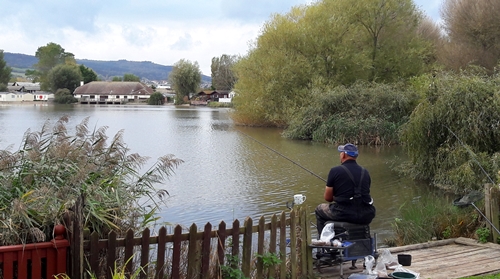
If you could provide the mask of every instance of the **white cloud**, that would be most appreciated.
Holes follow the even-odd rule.
[[[85,1],[75,0],[58,1],[54,0],[41,1],[37,0],[7,0],[2,5],[2,10],[10,11],[0,18],[0,49],[10,52],[34,55],[38,48],[52,42],[59,44],[67,51],[76,55],[76,59],[148,61],[164,65],[172,65],[181,59],[185,59],[198,62],[203,73],[209,76],[211,59],[223,54],[236,55],[246,55],[250,42],[256,39],[264,22],[269,19],[272,13],[286,13],[295,5],[311,3],[311,0],[190,0],[108,0],[104,1],[92,0]],[[440,1],[416,0],[417,5],[432,12],[438,11]]]

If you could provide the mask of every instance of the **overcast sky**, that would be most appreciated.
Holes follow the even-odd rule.
[[[225,54],[236,55],[246,55],[250,43],[258,37],[260,29],[273,13],[286,13],[293,6],[315,2],[310,0],[83,0],[3,0],[1,6],[3,12],[0,18],[0,48],[7,52],[34,55],[38,48],[52,42],[59,44],[68,52],[74,53],[76,59],[148,61],[163,65],[172,65],[181,59],[185,59],[198,62],[203,74],[210,76],[211,59]],[[439,20],[439,9],[443,0],[415,0],[416,5],[422,9],[426,14],[435,20]]]

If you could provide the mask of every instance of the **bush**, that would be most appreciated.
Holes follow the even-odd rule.
[[[310,140],[333,143],[346,142],[352,142],[358,144],[395,144],[399,142],[398,133],[401,125],[407,121],[418,100],[418,95],[402,83],[390,85],[363,82],[359,82],[349,87],[339,86],[329,90],[325,93],[321,90],[317,89],[313,92],[314,100],[312,104],[304,108],[300,113],[296,113],[289,126],[283,134],[289,138]]]
[[[56,103],[63,104],[67,104],[74,103],[78,101],[71,93],[69,89],[63,88],[65,89],[59,89],[55,92],[54,97],[54,102]]]
[[[69,135],[65,126],[68,121],[68,117],[63,117],[51,128],[47,122],[39,132],[26,131],[19,151],[12,152],[8,150],[0,150],[0,235],[0,245],[7,245],[40,241],[44,236],[51,237],[53,224],[61,223],[64,212],[71,211],[77,199],[83,196],[85,201],[84,212],[84,227],[91,232],[96,231],[104,236],[112,229],[119,233],[129,229],[143,228],[154,219],[154,213],[158,207],[158,201],[167,196],[168,191],[155,189],[154,185],[165,180],[182,161],[171,155],[160,157],[156,163],[142,175],[137,172],[149,159],[136,154],[131,154],[123,141],[123,131],[118,132],[108,143],[108,137],[105,133],[107,126],[88,132],[88,117],[75,127],[75,135]],[[144,198],[148,198],[149,202],[144,205]]]
[[[151,105],[163,105],[165,102],[165,98],[161,93],[157,92],[154,92],[156,93],[151,94],[149,99],[148,100],[148,104]]]
[[[406,174],[414,178],[429,181],[435,186],[458,193],[464,193],[476,189],[482,189],[483,183],[493,183],[493,179],[500,168],[500,157],[498,153],[500,144],[500,100],[497,90],[500,81],[499,77],[488,78],[476,73],[465,72],[455,75],[440,72],[429,86],[426,99],[416,107],[409,120],[402,129],[401,138],[405,145],[410,161],[403,169]]]

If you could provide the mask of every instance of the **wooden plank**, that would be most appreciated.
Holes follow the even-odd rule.
[[[201,262],[201,275],[203,279],[209,279],[210,277],[209,269],[210,267],[211,242],[211,239],[210,234],[212,230],[212,226],[209,222],[205,225],[204,232],[202,241]]]
[[[155,279],[163,279],[164,277],[166,250],[166,228],[162,226],[158,232],[158,240],[157,257]]]
[[[284,279],[287,278],[287,264],[286,266],[287,259],[286,250],[287,246],[286,235],[286,217],[285,212],[282,212],[280,218],[280,246],[279,244],[280,252],[280,257],[281,261],[280,270],[280,279]]]
[[[149,228],[147,228],[142,232],[141,255],[141,267],[142,269],[140,273],[140,279],[147,279],[148,277],[150,267],[149,264],[149,253],[150,249],[149,244],[150,232]]]
[[[107,270],[106,268],[106,278],[108,279],[112,279],[112,273],[114,270],[116,259],[116,240],[117,236],[116,232],[113,231],[108,234],[107,260],[106,261]]]
[[[125,245],[125,258],[124,258],[126,274],[133,274],[133,262],[134,253],[133,255],[134,245],[133,241],[134,237],[134,233],[132,229],[129,229],[126,234]]]
[[[264,254],[264,235],[265,231],[264,230],[265,220],[264,216],[261,216],[259,220],[258,227],[259,227],[258,232],[258,237],[257,235],[258,240],[257,247],[257,254],[261,256],[265,255]],[[258,259],[257,257],[257,267],[256,265],[257,271],[257,278],[263,278],[264,268],[263,260],[260,256]]]
[[[251,218],[247,217],[244,223],[244,226],[245,230],[243,236],[243,242],[242,263],[242,267],[241,269],[244,276],[249,277],[250,277],[251,268],[251,264],[252,258],[251,259],[252,251],[252,226],[253,222]]]
[[[291,279],[296,279],[297,277],[297,241],[296,226],[297,216],[296,211],[294,208],[290,213],[290,265]]]
[[[180,236],[182,233],[182,227],[179,225],[177,225],[174,230],[174,236],[172,256],[172,271],[171,278],[180,278],[180,271],[181,251],[181,240]]]
[[[238,219],[237,219],[233,221],[232,238],[232,252],[233,260],[236,256],[236,258],[240,259],[239,252],[240,251],[239,246],[240,243],[239,232],[240,223]],[[232,269],[236,269],[239,267],[237,262],[233,261],[231,264]]]
[[[269,252],[274,255],[276,254],[277,238],[277,218],[276,214],[273,214],[271,218],[270,234],[269,241]],[[269,270],[268,278],[275,278],[276,271],[276,267],[274,267]]]
[[[198,238],[197,229],[197,228],[196,224],[192,224],[189,231],[190,234],[188,252],[188,263],[187,278],[196,278],[199,276],[200,264],[199,260],[200,256],[199,241],[202,240]]]
[[[221,266],[224,265],[225,257],[226,240],[227,236],[226,229],[226,223],[223,221],[221,221],[218,228],[218,236],[217,255],[218,255],[217,259],[217,263],[216,270],[217,274],[221,274]]]

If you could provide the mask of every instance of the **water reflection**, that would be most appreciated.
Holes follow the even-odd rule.
[[[285,203],[292,200],[294,194],[302,193],[308,197],[304,205],[312,212],[316,205],[323,202],[324,181],[331,167],[340,164],[335,145],[282,139],[279,129],[263,128],[235,127],[229,117],[230,110],[226,108],[213,109],[204,107],[98,106],[21,106],[0,106],[0,149],[10,144],[19,145],[25,131],[29,128],[39,131],[46,120],[54,122],[64,115],[70,115],[70,129],[86,117],[90,117],[89,127],[109,126],[107,133],[110,137],[120,130],[124,129],[124,140],[132,152],[151,157],[148,168],[162,155],[173,154],[184,161],[166,183],[158,186],[167,190],[171,195],[160,213],[163,222],[190,226],[193,222],[202,227],[207,221],[217,226],[222,220],[229,224],[235,219],[242,221],[248,216],[256,219],[262,215],[268,216],[288,210]],[[400,147],[361,147],[359,163],[369,170],[372,178],[372,192],[377,210],[377,216],[372,224],[372,231],[377,232],[380,240],[392,234],[390,224],[398,214],[399,207],[407,200],[425,193],[420,193],[421,186],[390,171],[390,162],[404,156]],[[291,161],[275,153],[280,153]]]

